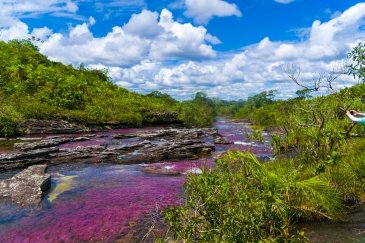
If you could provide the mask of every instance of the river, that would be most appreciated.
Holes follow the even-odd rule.
[[[181,172],[197,171],[214,165],[212,157],[199,160],[157,163],[146,165],[141,160],[141,164],[126,165],[105,163],[96,164],[80,163],[73,163],[50,166],[48,171],[52,176],[52,185],[50,191],[38,207],[21,207],[10,204],[0,204],[0,242],[96,242],[113,242],[117,241],[124,242],[131,241],[131,232],[138,235],[143,233],[138,231],[144,223],[152,220],[154,213],[165,207],[182,203],[183,196],[182,185],[186,179],[185,175],[160,175],[145,173],[143,169],[147,166],[173,168]],[[227,140],[234,142],[234,144],[224,145],[216,145],[217,153],[233,149],[251,151],[263,160],[270,159],[272,153],[269,143],[269,136],[265,134],[265,143],[254,143],[247,140],[246,134],[252,131],[243,123],[219,119],[215,124],[220,134]],[[306,226],[312,238],[322,240],[322,238],[318,238],[312,223]],[[115,134],[136,132],[135,128],[110,131]],[[86,142],[96,145],[111,142],[102,139]],[[353,234],[340,233],[344,241],[337,242],[346,242]],[[82,146],[82,143],[74,144],[70,143],[63,146]],[[8,150],[12,147],[8,146],[2,150]],[[8,177],[4,173],[1,177]]]

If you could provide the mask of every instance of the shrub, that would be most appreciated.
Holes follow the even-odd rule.
[[[281,165],[266,166],[258,161],[252,154],[233,151],[225,154],[217,162],[217,167],[203,172],[201,175],[190,175],[185,187],[186,199],[184,205],[167,209],[164,213],[165,217],[176,239],[191,242],[254,242],[286,240],[305,240],[301,232],[291,232],[290,225],[299,219],[316,217],[339,218],[342,207],[340,198],[334,189],[329,184],[317,177],[302,179],[299,172],[292,162],[288,161]]]
[[[0,116],[0,136],[7,137],[15,136],[15,135],[19,134],[19,125],[17,121],[8,117],[4,116]]]

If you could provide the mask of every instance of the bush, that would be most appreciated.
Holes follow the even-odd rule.
[[[203,104],[198,104],[194,102],[190,101],[186,101],[181,104],[178,117],[186,127],[207,127],[212,126],[212,125],[214,121],[214,113],[213,108],[207,106]]]
[[[361,202],[364,198],[365,190],[365,142],[362,138],[357,138],[349,141],[341,147],[340,152],[344,156],[333,156],[327,163],[325,172],[321,176],[325,180],[329,181],[333,186],[340,194],[344,201],[348,204],[352,204]]]
[[[19,134],[19,125],[17,121],[8,117],[4,116],[0,116],[0,136],[5,137],[9,137],[14,136]]]
[[[21,122],[22,117],[14,108],[14,107],[8,104],[1,106],[0,107],[0,136],[3,137],[9,137],[17,135],[20,133],[19,126],[20,120]]]
[[[191,242],[253,242],[291,240],[305,240],[301,232],[291,232],[290,225],[300,219],[320,218],[324,217],[337,219],[341,216],[342,206],[340,198],[334,189],[329,184],[317,177],[302,180],[301,175],[292,162],[288,161],[283,164],[277,164],[269,166],[260,163],[252,154],[233,151],[225,154],[218,160],[216,168],[204,171],[202,175],[190,175],[185,187],[186,199],[184,205],[167,209],[164,213],[166,219],[176,239]]]
[[[22,114],[25,119],[37,119],[42,120],[51,119],[55,117],[58,112],[57,108],[46,103],[41,102],[34,99],[28,98],[19,98],[14,107],[16,107],[18,111]]]

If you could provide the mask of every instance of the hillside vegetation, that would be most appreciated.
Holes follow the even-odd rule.
[[[153,123],[180,122],[189,127],[194,126],[210,126],[214,119],[213,110],[209,107],[205,107],[207,98],[200,93],[194,100],[183,102],[178,102],[166,94],[156,91],[146,95],[131,92],[112,83],[106,71],[89,69],[81,65],[77,68],[57,62],[50,61],[47,57],[38,52],[37,47],[27,40],[14,40],[7,43],[0,40],[0,136],[11,136],[22,132],[18,129],[20,123],[30,118],[39,119],[62,119],[89,124],[112,122],[136,127]]]
[[[166,221],[170,226],[173,236],[177,239],[190,242],[263,242],[306,241],[305,234],[292,226],[297,222],[322,219],[340,220],[348,206],[364,203],[365,197],[365,126],[351,122],[345,114],[346,110],[354,109],[365,112],[365,45],[360,44],[348,55],[354,62],[350,67],[350,71],[360,82],[359,84],[327,95],[313,98],[316,88],[298,91],[298,98],[282,101],[274,100],[275,91],[266,91],[249,98],[243,102],[224,104],[219,110],[236,118],[249,120],[258,128],[273,131],[272,144],[276,160],[263,164],[259,163],[253,155],[243,152],[232,151],[225,154],[217,161],[217,167],[206,171],[200,175],[191,175],[185,186],[185,202],[182,206],[170,208],[164,212]]]

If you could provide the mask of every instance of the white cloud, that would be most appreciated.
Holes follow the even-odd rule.
[[[219,70],[217,66],[213,65],[201,65],[191,61],[185,64],[182,64],[173,68],[162,68],[159,72],[154,79],[156,83],[174,87],[179,87],[185,84],[189,84],[193,83],[197,85],[203,84],[207,85],[218,84],[222,81],[226,80],[220,80]]]
[[[76,13],[78,9],[78,7],[76,3],[72,1],[68,0],[50,0],[46,1],[40,0],[29,0],[25,1],[9,0],[0,0],[0,14],[4,16],[22,16],[30,14],[34,16],[38,14],[47,13],[63,12]]]
[[[268,37],[263,38],[260,42],[230,53],[216,53],[211,44],[219,44],[219,39],[209,34],[205,27],[176,21],[170,11],[165,9],[159,13],[146,10],[132,16],[124,26],[116,26],[104,36],[96,38],[90,30],[90,26],[95,24],[95,19],[90,18],[85,23],[71,27],[68,34],[54,33],[46,27],[37,29],[29,30],[28,26],[13,16],[4,17],[0,14],[0,24],[9,26],[1,29],[0,39],[8,40],[14,38],[26,38],[34,35],[45,40],[40,45],[41,52],[47,55],[52,59],[77,65],[82,62],[95,68],[107,68],[111,77],[115,82],[132,90],[140,92],[149,92],[153,90],[160,90],[168,93],[177,98],[190,98],[196,91],[204,91],[211,95],[227,99],[244,98],[268,89],[279,89],[282,97],[291,97],[299,87],[293,84],[283,73],[280,68],[283,63],[288,62],[300,65],[302,71],[301,78],[305,81],[310,81],[317,72],[331,72],[332,67],[346,58],[348,52],[359,42],[365,40],[365,31],[360,27],[365,25],[365,3],[359,3],[327,22],[314,21],[311,27],[306,30],[307,38],[295,42],[281,41],[273,41]],[[349,76],[343,76],[335,86],[341,87],[357,82]]]
[[[28,38],[29,36],[28,26],[22,22],[18,21],[16,21],[11,27],[5,28],[0,28],[0,40],[9,41],[7,40],[16,39],[21,39]]]
[[[78,7],[77,4],[73,3],[75,2],[67,1],[66,4],[66,9],[68,12],[75,13],[78,11]]]
[[[242,14],[236,4],[228,3],[223,0],[185,0],[186,10],[184,14],[188,17],[193,18],[195,22],[200,24],[204,24],[208,23],[211,18],[214,17],[235,16],[239,17],[243,15]]]
[[[24,23],[19,20],[20,17],[35,17],[41,14],[49,13],[56,14],[56,13],[63,14],[71,14],[72,17],[77,12],[78,8],[77,4],[75,2],[68,0],[51,0],[47,1],[39,0],[29,0],[25,1],[9,0],[0,0],[0,39],[5,41],[13,39],[22,39],[30,37],[28,26]],[[36,37],[41,39],[45,37],[50,34],[50,29],[46,27],[42,28],[33,30],[32,35]]]
[[[156,12],[152,12],[147,10],[143,10],[141,13],[137,14],[133,14],[128,23],[123,26],[123,29],[128,33],[140,36],[140,37],[153,38],[157,36],[163,32],[163,31],[162,27],[158,25],[158,13]]]
[[[91,16],[87,22],[70,28],[69,34],[54,33],[46,27],[39,29],[34,29],[31,34],[26,24],[15,18],[7,19],[11,27],[4,27],[0,29],[0,39],[7,40],[18,38],[28,38],[32,35],[43,40],[43,43],[39,43],[41,52],[47,55],[54,60],[77,65],[81,63],[93,65],[100,63],[106,65],[119,65],[123,67],[128,67],[137,64],[146,59],[152,59],[156,61],[177,60],[195,60],[215,57],[216,53],[209,43],[219,43],[218,38],[208,34],[206,29],[201,26],[194,26],[189,23],[179,23],[175,21],[170,11],[164,8],[159,16],[158,13],[145,10],[138,14],[134,14],[130,19],[123,27],[115,26],[112,30],[103,37],[95,37],[89,28],[97,21]]]
[[[179,57],[185,59],[190,59],[211,58],[217,55],[211,46],[205,43],[207,31],[204,27],[200,26],[196,27],[189,23],[182,24],[175,21],[174,22],[172,14],[168,9],[163,9],[160,15],[160,20],[158,24],[163,28],[163,32],[156,41],[153,41],[151,45],[150,57],[157,60],[172,59]]]
[[[287,4],[296,1],[294,0],[275,0],[275,2],[285,4]]]
[[[71,29],[68,35],[56,33],[51,36],[48,41],[44,42],[40,47],[41,52],[49,56],[55,60],[75,64],[82,62],[86,64],[96,64],[101,63],[105,65],[119,65],[123,67],[128,67],[139,63],[145,59],[152,59],[156,61],[190,59],[213,58],[216,54],[212,47],[206,43],[207,34],[207,30],[201,26],[195,27],[189,23],[183,24],[174,21],[172,13],[166,9],[163,9],[159,17],[157,13],[144,10],[139,14],[134,14],[131,18],[128,23],[121,27],[116,26],[106,36],[95,38],[89,29],[89,24],[85,24],[78,25]]]
[[[272,41],[267,37],[258,43],[247,47],[243,50],[228,56],[224,56],[219,59],[200,62],[191,61],[174,66],[166,67],[159,65],[160,69],[156,68],[148,70],[139,65],[138,71],[128,68],[129,76],[123,75],[123,83],[131,83],[135,90],[149,90],[143,85],[151,82],[155,84],[154,88],[167,92],[178,98],[188,98],[197,91],[205,91],[210,95],[228,99],[246,98],[259,92],[270,89],[276,89],[281,92],[280,97],[287,98],[294,95],[295,91],[301,88],[287,78],[279,66],[287,62],[299,65],[302,71],[300,78],[305,82],[311,82],[316,75],[321,72],[330,72],[346,59],[348,51],[360,41],[365,39],[365,32],[358,29],[365,24],[365,2],[354,6],[343,13],[336,18],[324,23],[314,21],[308,39],[296,42],[282,42]],[[357,82],[350,76],[344,75],[335,84],[336,88],[352,85]],[[139,75],[137,84],[134,80],[135,75]],[[143,69],[145,74],[140,75]]]
[[[126,66],[138,63],[141,57],[147,56],[148,50],[148,46],[147,41],[135,36],[126,34],[124,30],[120,27],[116,27],[104,37],[98,38],[94,37],[90,31],[87,24],[84,23],[73,28],[67,36],[57,33],[52,35],[48,40],[40,45],[40,51],[48,56],[52,59],[69,63],[78,64],[82,62],[86,64],[97,64],[101,63],[105,65],[117,65]]]
[[[53,33],[53,31],[47,27],[42,27],[44,28],[34,28],[32,32],[31,31],[31,36],[35,36],[34,37],[39,39],[43,41],[48,39],[51,34]]]
[[[111,0],[110,2],[106,4],[109,7],[124,7],[137,6],[141,6],[145,5],[145,4],[144,0]]]
[[[89,19],[89,25],[92,26],[96,23],[96,21],[94,17],[90,16]]]
[[[222,43],[217,37],[212,35],[208,33],[207,33],[205,37],[205,40],[210,43],[216,45],[216,44],[220,44]]]
[[[280,45],[279,46],[275,51],[275,56],[279,58],[286,59],[288,60],[297,58],[299,56],[300,52],[295,45],[291,44],[288,44],[284,43]]]

